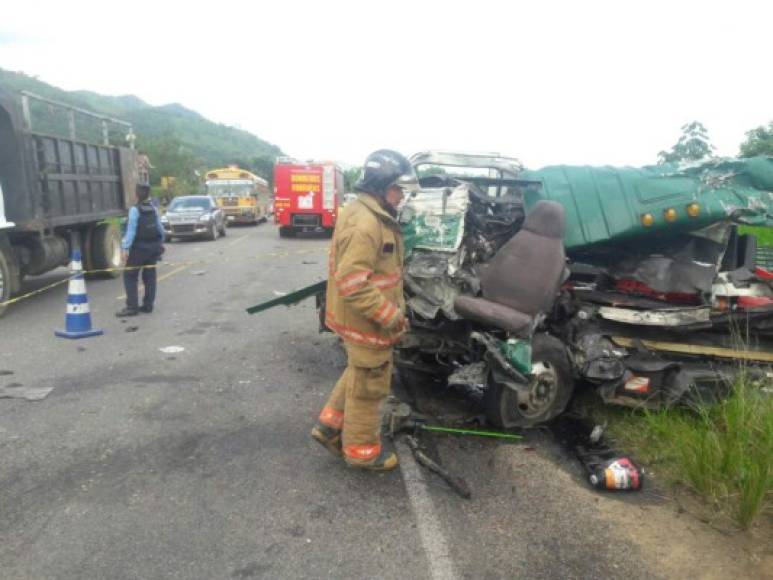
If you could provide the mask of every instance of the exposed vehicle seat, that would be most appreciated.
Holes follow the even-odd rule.
[[[565,230],[565,218],[563,205],[552,201],[540,201],[532,208],[519,232],[500,248],[483,273],[481,279],[482,297],[458,296],[453,304],[456,312],[465,318],[521,335],[529,334],[534,316],[551,307],[563,277],[565,266],[565,255],[563,241]]]

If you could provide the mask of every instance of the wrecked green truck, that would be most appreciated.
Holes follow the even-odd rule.
[[[458,389],[480,403],[490,421],[500,427],[526,427],[550,420],[565,409],[577,388],[592,388],[608,404],[657,407],[716,399],[726,393],[739,371],[762,383],[773,378],[773,276],[770,263],[763,263],[753,235],[740,233],[739,225],[773,226],[773,158],[726,159],[691,165],[632,168],[554,166],[535,171],[525,170],[517,160],[498,156],[426,151],[410,158],[420,178],[418,189],[409,195],[400,213],[406,247],[404,285],[411,328],[396,349],[396,366],[404,384],[440,382],[447,388]]]

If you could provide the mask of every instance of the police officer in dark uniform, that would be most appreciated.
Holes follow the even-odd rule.
[[[150,194],[150,187],[146,185],[139,185],[136,191],[137,204],[129,210],[127,226],[122,242],[123,260],[127,268],[123,275],[126,297],[126,306],[115,315],[119,317],[136,316],[139,312],[152,313],[156,290],[156,265],[163,252],[164,230],[157,210],[149,200]],[[142,306],[138,300],[138,280],[141,271],[145,289]]]

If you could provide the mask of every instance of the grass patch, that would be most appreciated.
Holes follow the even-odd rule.
[[[110,217],[105,219],[100,222],[102,224],[109,224],[121,228],[126,218],[124,217]]]
[[[746,530],[762,513],[773,509],[773,397],[761,390],[761,386],[741,377],[733,387],[730,396],[719,404],[688,409],[674,409],[658,411],[634,411],[618,409],[604,409],[603,414],[610,422],[610,434],[652,470],[669,482],[686,485],[720,512],[729,516]]]
[[[743,226],[739,227],[739,234],[752,234],[756,236],[758,245],[761,246],[773,246],[773,228],[769,227],[762,227]]]

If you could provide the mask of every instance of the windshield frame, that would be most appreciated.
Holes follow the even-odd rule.
[[[207,194],[215,198],[230,197],[247,197],[256,195],[256,184],[251,180],[239,180],[217,179],[215,180],[208,180],[205,184]]]
[[[216,208],[213,204],[213,200],[208,197],[190,196],[186,196],[182,197],[178,197],[173,199],[167,209],[167,212],[188,211],[198,210],[205,211],[211,211]]]

